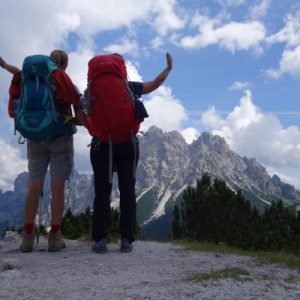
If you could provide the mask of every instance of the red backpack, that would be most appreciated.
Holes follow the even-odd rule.
[[[134,99],[127,82],[127,73],[124,59],[118,55],[98,55],[91,59],[88,64],[88,87],[81,101],[81,109],[83,113],[86,126],[91,136],[97,137],[102,141],[107,142],[111,139],[112,144],[117,144],[130,142],[132,133],[135,134],[139,131],[140,124],[143,120],[135,118],[135,114]]]

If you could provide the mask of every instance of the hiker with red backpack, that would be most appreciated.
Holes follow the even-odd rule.
[[[121,239],[120,252],[131,252],[133,248],[132,244],[135,239],[136,213],[135,176],[139,155],[139,144],[137,136],[141,122],[148,116],[143,104],[139,99],[144,94],[150,93],[159,87],[167,77],[172,68],[172,56],[166,53],[167,66],[153,81],[145,82],[135,82],[127,81],[127,75],[125,62],[122,56],[118,54],[104,55],[98,55],[90,60],[88,66],[88,86],[84,96],[79,103],[83,115],[84,123],[92,137],[90,157],[94,175],[94,187],[95,195],[93,209],[92,237],[95,243],[92,248],[96,253],[106,253],[110,227],[110,200],[112,188],[112,172],[117,171],[120,196],[120,231]]]
[[[27,197],[25,201],[24,218],[24,228],[20,248],[21,252],[33,252],[35,220],[39,204],[39,199],[42,194],[44,181],[48,166],[50,164],[51,186],[52,193],[51,206],[51,227],[48,238],[48,252],[61,251],[66,246],[61,236],[61,224],[64,208],[64,186],[72,171],[74,150],[73,145],[73,134],[77,131],[73,121],[71,105],[76,112],[79,99],[79,94],[68,75],[65,71],[68,65],[68,56],[63,50],[53,50],[50,56],[36,55],[26,57],[23,64],[22,70],[8,64],[1,58],[0,63],[1,67],[14,74],[9,90],[9,103],[8,108],[9,116],[15,119],[15,128],[27,141],[27,152],[29,177]]]

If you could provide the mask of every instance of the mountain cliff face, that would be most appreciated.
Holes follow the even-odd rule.
[[[165,132],[156,127],[150,127],[147,136],[140,137],[140,159],[137,171],[137,181],[136,185],[138,210],[137,219],[147,237],[164,238],[169,234],[172,215],[172,209],[175,203],[179,203],[182,198],[182,193],[187,186],[195,184],[196,180],[201,178],[204,173],[208,173],[213,178],[223,179],[233,190],[241,190],[244,196],[261,210],[272,201],[281,198],[287,206],[300,201],[300,194],[293,186],[283,183],[277,175],[270,177],[264,168],[254,159],[240,156],[231,150],[223,138],[205,132],[195,141],[191,144],[187,144],[181,135],[177,131]],[[22,222],[23,206],[27,188],[27,174],[23,173],[17,177],[13,192],[0,193],[0,226],[4,224],[21,226]],[[88,206],[92,207],[93,197],[93,188],[92,175],[74,173],[69,185],[70,188],[66,188],[66,208],[70,207],[75,214],[81,212]],[[49,187],[49,179],[47,176],[45,187],[41,216],[45,226],[50,225],[45,221],[49,219],[49,201],[51,194]],[[114,178],[112,200],[112,206],[118,206],[117,178]]]
[[[144,232],[148,235],[157,237],[159,233],[165,238],[164,226],[166,222],[170,224],[172,217],[172,209],[175,202],[179,203],[184,189],[189,185],[195,184],[196,180],[201,178],[204,173],[208,173],[213,178],[219,178],[225,180],[228,186],[235,190],[241,190],[244,196],[261,210],[273,200],[282,199],[288,205],[300,200],[300,194],[293,186],[283,183],[278,176],[270,177],[265,168],[258,163],[255,159],[243,157],[232,151],[224,139],[205,132],[195,141],[191,144],[187,144],[181,135],[175,131],[166,133],[155,127],[149,129],[148,136],[141,138],[141,157],[138,169],[137,191],[138,195],[138,222],[143,225]]]

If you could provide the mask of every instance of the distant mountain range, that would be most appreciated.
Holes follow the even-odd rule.
[[[223,179],[233,190],[241,190],[243,195],[247,199],[261,211],[273,201],[282,200],[286,206],[300,202],[300,193],[291,185],[282,182],[278,176],[270,177],[265,168],[253,158],[242,157],[231,150],[223,138],[205,132],[195,141],[188,145],[178,131],[164,132],[156,127],[150,127],[147,136],[140,137],[140,159],[137,172],[137,181],[136,185],[138,210],[137,219],[145,236],[151,238],[167,238],[170,233],[170,226],[172,218],[172,210],[175,203],[180,203],[184,189],[195,184],[197,179],[201,178],[204,173],[208,173],[213,178]],[[21,226],[23,222],[23,209],[27,188],[27,173],[22,173],[16,178],[13,191],[5,192],[0,191],[0,228],[6,226]],[[80,213],[88,206],[92,207],[93,199],[93,186],[92,175],[79,174],[75,171],[69,183],[70,189],[66,188],[66,208],[71,208],[74,214]],[[42,202],[41,217],[44,225],[49,226],[49,201],[51,194],[49,187],[49,177],[47,177]],[[119,194],[117,188],[117,180],[115,175],[113,185],[112,206],[118,206]]]

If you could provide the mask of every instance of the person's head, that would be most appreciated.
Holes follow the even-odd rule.
[[[123,56],[121,54],[117,53],[113,53],[110,55],[114,55],[120,57],[124,60]]]
[[[54,59],[56,63],[58,68],[63,70],[67,70],[66,69],[68,65],[68,56],[66,52],[62,50],[56,49],[51,52],[50,57]]]

